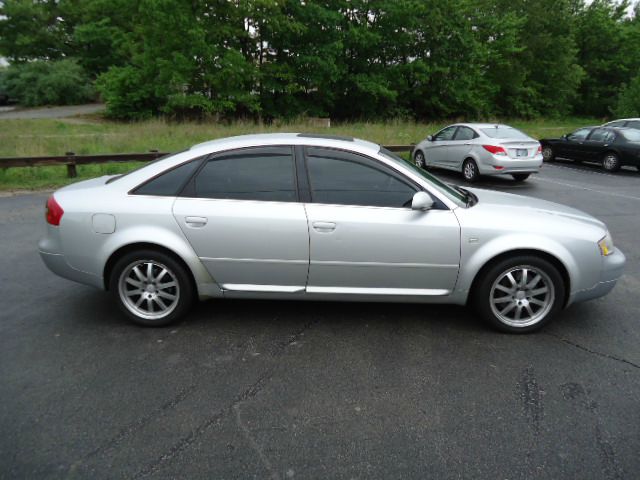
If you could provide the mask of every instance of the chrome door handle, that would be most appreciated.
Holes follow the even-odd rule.
[[[315,230],[321,233],[328,233],[334,231],[337,225],[333,222],[323,222],[319,221],[317,222],[313,222],[312,225],[314,229]]]
[[[185,222],[188,226],[196,228],[200,228],[205,226],[208,220],[204,217],[194,216],[189,216],[185,217]]]

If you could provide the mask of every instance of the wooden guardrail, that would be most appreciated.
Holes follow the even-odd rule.
[[[77,176],[77,165],[119,162],[150,161],[169,154],[168,152],[160,152],[153,150],[149,152],[126,154],[77,155],[73,152],[67,152],[62,156],[20,157],[12,157],[0,158],[0,168],[15,168],[41,166],[66,165],[68,177],[73,178]],[[414,145],[386,145],[384,148],[394,152],[398,152],[411,151]]]

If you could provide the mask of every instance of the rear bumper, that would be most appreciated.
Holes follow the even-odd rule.
[[[603,268],[600,279],[593,287],[573,293],[570,297],[568,304],[595,299],[607,295],[615,286],[618,280],[623,274],[626,258],[619,249],[615,249],[614,253],[608,256],[603,258]]]
[[[479,170],[482,175],[497,175],[517,173],[538,173],[543,163],[543,159],[542,155],[536,155],[534,158],[525,160],[519,159],[514,159],[502,156],[491,155],[489,159],[479,163]]]
[[[55,247],[57,242],[53,239],[49,237],[45,237],[39,241],[39,253],[41,258],[49,270],[61,277],[80,283],[104,289],[104,283],[102,278],[92,274],[75,269],[70,266],[63,254],[56,251]]]

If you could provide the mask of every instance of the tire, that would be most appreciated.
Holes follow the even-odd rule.
[[[525,173],[521,174],[512,174],[512,176],[516,182],[522,182],[529,178],[530,174],[528,173]]]
[[[603,169],[609,172],[617,172],[621,166],[619,158],[616,154],[612,152],[607,152],[604,156],[602,160],[602,165]]]
[[[169,325],[183,316],[189,309],[195,297],[191,279],[184,266],[171,256],[159,251],[145,249],[131,252],[125,255],[116,262],[112,271],[109,284],[110,290],[114,296],[119,307],[126,316],[136,324],[149,327],[159,327]],[[151,274],[151,281],[149,281],[149,267]]]
[[[423,152],[419,150],[415,152],[414,157],[414,161],[416,166],[420,168],[425,168],[426,166],[425,157]]]
[[[478,168],[476,162],[472,159],[468,159],[463,162],[462,172],[464,179],[468,182],[472,183],[477,181],[480,176]]]
[[[528,333],[538,330],[548,323],[563,306],[565,295],[565,285],[561,274],[553,264],[542,258],[530,255],[520,255],[501,260],[481,272],[478,281],[474,283],[474,290],[471,294],[471,301],[478,314],[494,328],[500,331],[510,333]],[[523,284],[524,279],[527,283]]]
[[[555,154],[552,147],[547,145],[542,148],[543,161],[547,162],[556,160],[555,159]]]

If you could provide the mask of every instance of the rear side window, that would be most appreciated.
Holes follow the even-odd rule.
[[[631,128],[640,129],[640,120],[636,120],[628,122],[626,126],[629,128]]]
[[[307,162],[312,198],[313,203],[387,207],[399,208],[408,206],[417,190],[412,186],[399,179],[387,171],[374,160],[359,155],[341,151],[317,148],[307,148]]]
[[[185,163],[165,172],[147,182],[134,190],[133,194],[144,195],[167,196],[176,196],[181,190],[191,176],[200,164],[202,158]]]
[[[471,128],[460,126],[456,132],[454,140],[470,140],[475,138],[478,136]]]
[[[196,177],[194,183],[195,196],[201,198],[292,202],[297,201],[292,147],[260,147],[243,149],[225,153],[209,160]]]
[[[628,129],[630,130],[625,130],[622,134],[628,141],[635,142],[640,142],[640,130],[636,130]]]

